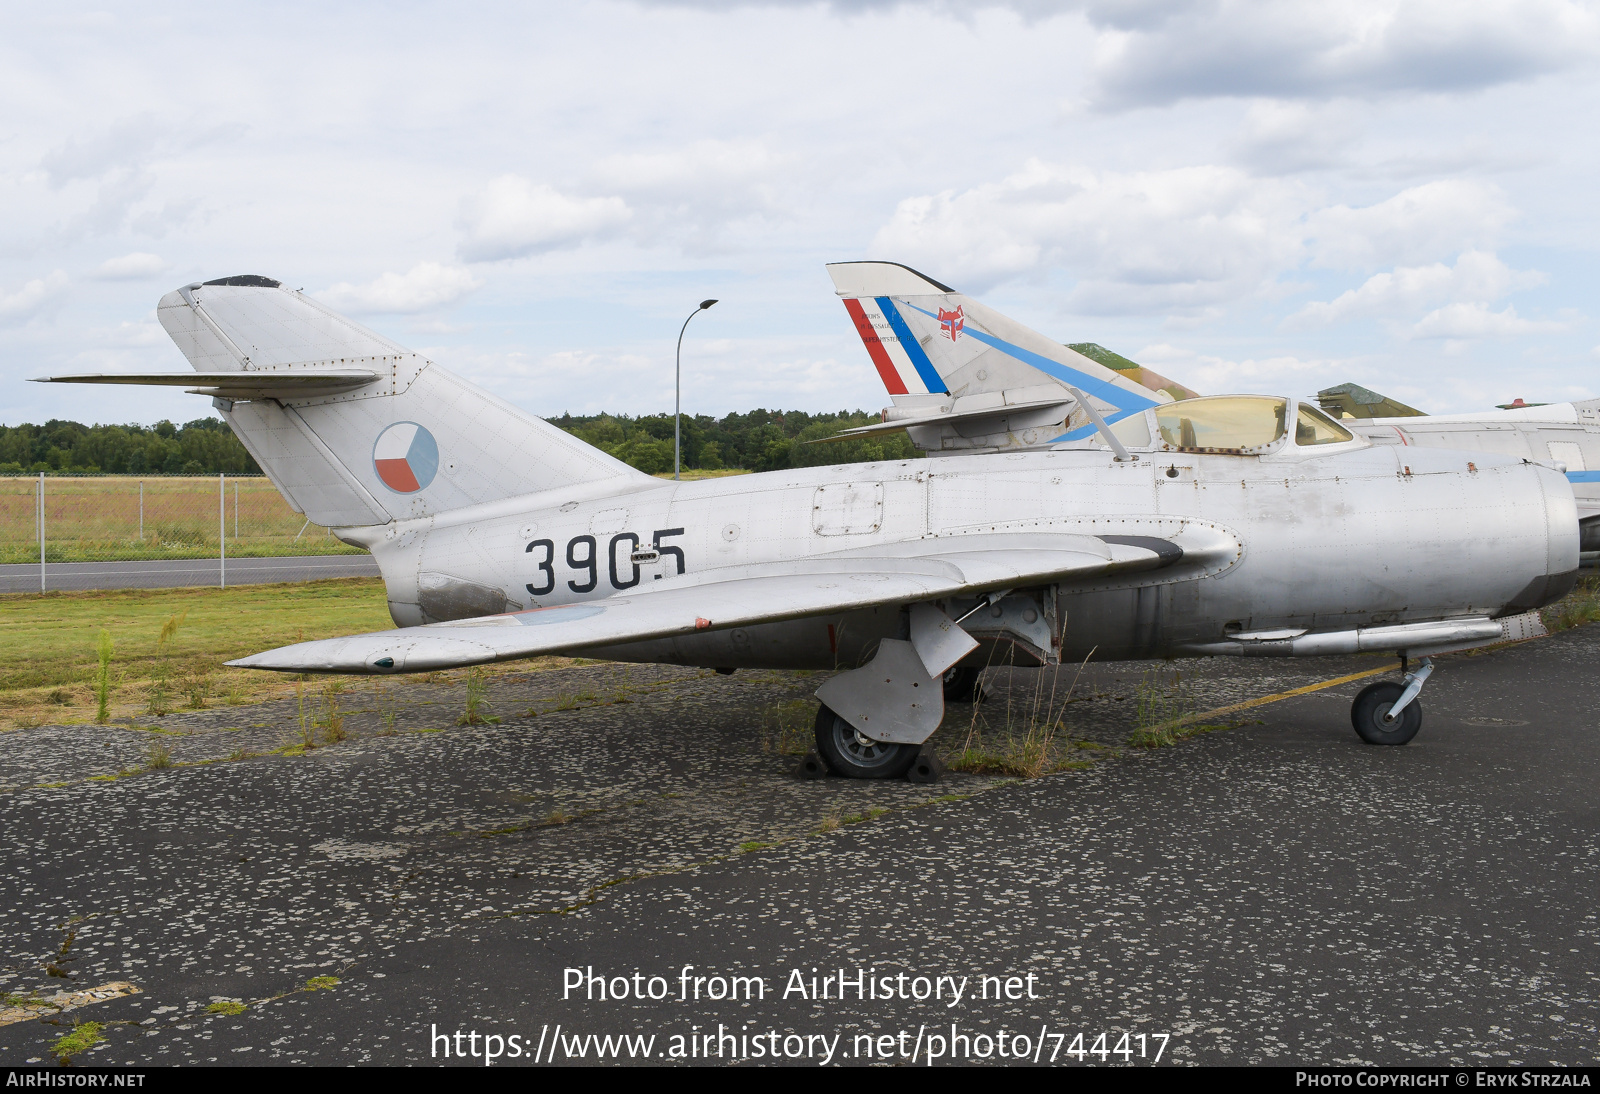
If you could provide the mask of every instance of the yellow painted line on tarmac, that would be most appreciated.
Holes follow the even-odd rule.
[[[1335,678],[1302,687],[1191,715],[1178,720],[1172,724],[1179,725],[1203,720],[1215,716],[1228,714],[1265,705],[1369,677],[1394,672],[1393,666],[1364,671]]]

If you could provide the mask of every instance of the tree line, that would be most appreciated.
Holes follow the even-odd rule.
[[[224,420],[205,417],[179,425],[164,420],[153,425],[90,425],[54,419],[41,425],[0,426],[0,475],[51,473],[102,474],[260,474],[260,469]],[[720,418],[690,414],[682,417],[682,465],[685,469],[769,471],[790,467],[912,458],[918,454],[904,433],[826,444],[805,444],[843,429],[876,421],[878,415],[856,410],[817,414],[759,409]],[[671,471],[673,466],[673,416],[669,415],[563,415],[548,421],[650,475]]]

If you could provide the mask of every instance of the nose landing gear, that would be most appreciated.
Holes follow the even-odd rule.
[[[1406,672],[1403,683],[1383,681],[1369,685],[1358,694],[1352,705],[1351,714],[1354,729],[1365,743],[1380,745],[1404,745],[1416,735],[1421,726],[1422,712],[1417,697],[1434,668],[1431,658],[1421,657],[1417,672]]]

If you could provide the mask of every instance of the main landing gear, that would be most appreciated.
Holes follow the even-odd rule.
[[[958,664],[946,670],[942,678],[942,687],[944,699],[948,703],[958,703],[981,702],[984,697],[978,681],[983,669],[973,666],[963,666]]]
[[[817,750],[829,770],[839,776],[861,779],[879,779],[896,778],[904,775],[916,758],[920,745],[880,742],[864,736],[824,703],[819,706],[815,723],[815,738]]]
[[[1383,681],[1369,685],[1358,694],[1352,705],[1351,716],[1355,730],[1365,743],[1380,745],[1404,745],[1416,735],[1421,726],[1422,712],[1417,697],[1434,668],[1431,658],[1421,657],[1416,672],[1405,672],[1403,683]]]

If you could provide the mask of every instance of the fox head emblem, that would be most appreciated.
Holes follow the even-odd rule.
[[[942,308],[938,309],[938,320],[941,325],[941,334],[953,341],[958,339],[964,327],[964,318],[962,306],[958,306],[954,311],[948,311]]]

